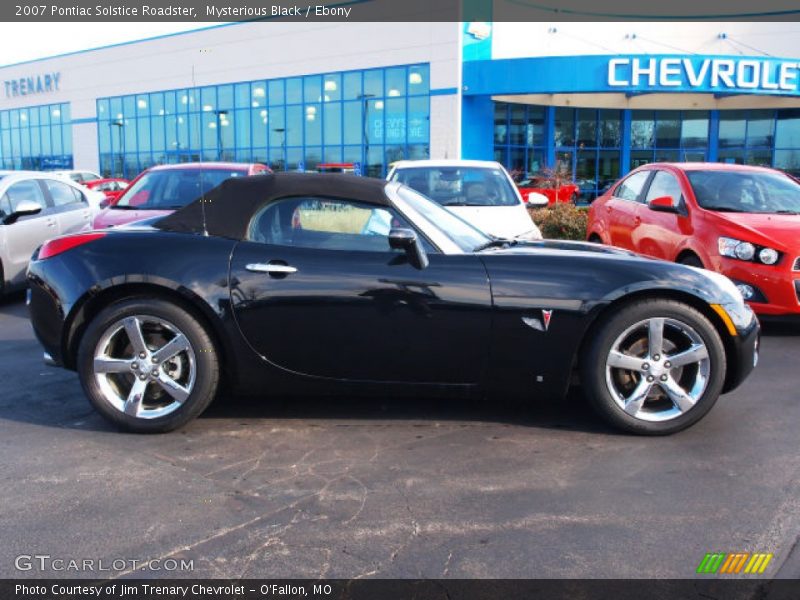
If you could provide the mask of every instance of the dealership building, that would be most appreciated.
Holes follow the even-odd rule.
[[[315,170],[320,163],[354,163],[360,173],[382,177],[395,160],[427,158],[496,159],[518,174],[542,172],[577,181],[587,200],[634,167],[652,161],[710,161],[770,165],[800,174],[800,25],[793,23],[536,23],[508,22],[340,23],[275,21],[229,24],[0,67],[0,162],[4,169],[80,168],[129,177],[154,164],[192,161],[229,160],[266,163],[276,170]]]

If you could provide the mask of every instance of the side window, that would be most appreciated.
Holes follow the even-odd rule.
[[[252,220],[248,236],[250,240],[268,244],[332,250],[391,252],[388,241],[389,230],[394,227],[409,227],[408,223],[391,208],[337,199],[300,197],[283,199],[269,204],[258,212]]]
[[[621,199],[633,201],[637,201],[645,183],[650,174],[650,171],[640,171],[633,174],[621,182],[616,189],[614,193],[614,196]]]
[[[76,190],[69,185],[63,182],[47,179],[49,180],[44,180],[46,186],[53,200],[54,206],[63,206],[82,201],[76,197]]]
[[[9,187],[6,194],[10,203],[11,212],[15,211],[20,203],[24,201],[30,201],[35,202],[41,206],[43,210],[47,208],[47,204],[42,191],[37,180],[24,180],[16,183]]]
[[[672,174],[664,171],[658,171],[654,176],[646,197],[646,201],[661,197],[668,196],[673,199],[673,205],[677,206],[681,203],[682,193],[680,184],[676,177]]]

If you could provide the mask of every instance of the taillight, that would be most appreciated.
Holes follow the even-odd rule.
[[[74,248],[96,240],[106,236],[106,233],[98,232],[94,232],[57,238],[47,241],[41,248],[38,255],[38,259],[41,260],[53,257]]]

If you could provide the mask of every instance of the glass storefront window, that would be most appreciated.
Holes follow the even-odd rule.
[[[69,103],[47,105],[0,111],[0,169],[24,169],[33,170],[68,169],[73,167],[71,121]]]
[[[618,147],[621,143],[621,134],[620,111],[616,110],[599,110],[599,117],[600,147]]]
[[[574,120],[574,109],[568,108],[562,108],[560,107],[555,109],[555,144],[557,147],[562,146],[573,146],[575,137],[574,132],[575,121]]]
[[[507,144],[509,140],[509,135],[507,119],[508,115],[507,105],[495,103],[494,110],[494,141],[495,145],[502,144]]]
[[[632,110],[631,127],[631,146],[634,148],[643,148],[652,147],[655,142],[655,117],[653,111],[642,111]]]
[[[680,147],[687,148],[705,147],[708,145],[709,125],[709,117],[707,111],[688,111],[684,113],[681,125],[681,130]]]
[[[590,109],[577,109],[577,143],[578,147],[597,147],[597,111]]]
[[[105,128],[98,138],[103,173],[133,177],[142,164],[184,162],[194,160],[224,160],[267,161],[276,170],[299,168],[312,169],[322,160],[356,162],[366,166],[362,171],[383,176],[389,161],[411,156],[427,158],[429,154],[430,124],[429,68],[425,63],[357,71],[314,74],[298,77],[254,81],[101,99],[97,101],[98,130]],[[68,109],[46,115],[47,123],[68,119]],[[8,135],[8,147],[15,145]],[[58,145],[65,138],[59,134]]]
[[[747,146],[771,146],[773,142],[774,128],[775,112],[771,110],[754,110],[749,113],[747,125]]]
[[[655,135],[655,145],[660,148],[679,147],[681,138],[681,120],[680,113],[676,111],[659,111],[657,115]]]
[[[774,157],[774,166],[777,168],[798,176],[800,176],[800,148],[796,149],[790,150],[776,150]]]
[[[776,129],[775,144],[776,148],[785,148],[800,147],[800,109],[789,109],[784,111],[780,111],[778,116]]]
[[[525,145],[526,141],[526,107],[522,105],[516,105],[511,107],[509,130],[509,141],[511,145]]]
[[[746,137],[746,130],[747,126],[746,111],[740,111],[725,111],[720,114],[719,127],[719,144],[720,148],[744,145]]]

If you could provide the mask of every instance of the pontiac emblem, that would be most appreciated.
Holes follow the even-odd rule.
[[[546,332],[549,328],[549,326],[553,310],[548,310],[542,309],[542,316],[541,320],[534,317],[522,317],[522,321],[528,326],[539,331]]]
[[[549,329],[549,325],[551,320],[552,313],[553,311],[552,310],[548,310],[542,309],[542,322],[544,326],[544,330],[546,331]]]

